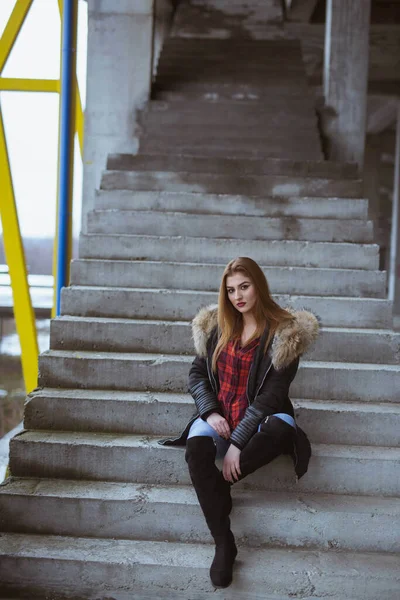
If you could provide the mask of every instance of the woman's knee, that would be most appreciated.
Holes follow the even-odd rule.
[[[193,436],[187,439],[186,446],[185,459],[188,464],[193,466],[199,464],[204,464],[210,462],[214,463],[216,455],[216,445],[214,440],[211,436],[201,435],[199,436]]]
[[[189,431],[188,438],[189,439],[193,437],[201,436],[208,437],[215,437],[217,434],[216,433],[207,422],[198,417],[192,424]]]
[[[266,434],[275,441],[283,443],[283,444],[292,442],[295,434],[295,430],[293,426],[284,421],[278,417],[271,415],[260,425],[260,431]]]

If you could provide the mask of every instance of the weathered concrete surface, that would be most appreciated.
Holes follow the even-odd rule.
[[[74,286],[62,289],[62,314],[86,316],[144,319],[188,320],[193,318],[198,310],[203,306],[216,303],[218,298],[216,292],[205,292],[186,290],[173,291],[166,289],[112,288],[96,286]],[[391,324],[391,304],[388,300],[365,298],[349,298],[288,295],[273,294],[274,299],[284,306],[289,305],[299,309],[305,307],[318,314],[325,326],[371,328],[389,328]]]
[[[312,438],[315,442],[332,444],[343,443],[351,445],[381,445],[399,447],[400,443],[400,437],[398,421],[400,417],[400,404],[381,402],[378,398],[376,403],[352,402],[324,402],[305,400],[294,400],[296,419],[300,426],[312,432]]]
[[[267,263],[272,266],[290,266],[345,269],[356,269],[375,270],[379,268],[379,246],[372,244],[359,244],[281,240],[269,240],[265,241],[195,238],[179,236],[132,236],[128,234],[117,235],[109,234],[81,234],[79,246],[79,258],[118,260],[139,260],[162,261],[166,257],[173,262],[208,263],[206,264],[228,263],[234,255],[250,256],[259,263]]]
[[[157,154],[170,151],[179,155],[184,154],[188,154],[192,156],[203,156],[207,154],[211,157],[222,158],[227,156],[235,158],[272,158],[280,155],[284,155],[289,159],[297,159],[302,151],[306,160],[322,160],[322,153],[313,151],[311,145],[304,146],[301,141],[291,144],[288,149],[285,142],[271,140],[268,144],[261,140],[256,145],[254,140],[241,140],[241,146],[235,149],[235,140],[221,142],[219,137],[215,144],[210,148],[207,140],[180,143],[176,140],[172,139],[159,139],[153,143],[152,141],[143,141],[140,147],[140,151]]]
[[[396,139],[395,162],[392,205],[392,222],[391,227],[390,250],[388,288],[388,297],[393,303],[393,326],[400,331],[400,237],[400,103],[397,103]]]
[[[67,387],[102,389],[177,391],[182,392],[187,390],[187,376],[192,359],[188,356],[169,354],[146,354],[49,350],[39,357],[39,385],[49,387]],[[310,398],[326,400],[363,401],[398,401],[400,385],[400,365],[378,365],[362,363],[321,362],[304,360],[291,387],[292,395],[301,398]]]
[[[235,126],[239,123],[246,123],[248,119],[258,119],[262,122],[271,122],[275,119],[289,117],[289,123],[291,118],[299,119],[302,123],[306,122],[315,123],[314,98],[309,97],[304,100],[303,96],[279,96],[271,95],[260,102],[253,100],[239,99],[235,100],[213,99],[192,100],[160,101],[152,100],[140,114],[139,119],[149,120],[153,118],[157,121],[161,119],[168,119],[169,115],[172,121],[181,119],[183,123],[187,122],[188,126],[200,118],[210,122],[216,121],[220,122],[224,121],[228,125]],[[281,159],[288,159],[282,155]]]
[[[107,154],[110,150],[132,152],[137,151],[138,143],[134,129],[134,119],[135,111],[149,96],[151,79],[153,15],[153,1],[144,0],[134,3],[124,2],[117,7],[115,2],[108,0],[100,2],[90,0],[88,7],[88,65],[87,98],[85,114],[85,134],[82,225],[85,229],[85,218],[87,213],[93,206],[95,188],[99,185],[100,175],[106,161]]]
[[[15,477],[0,489],[0,516],[6,529],[38,534],[0,537],[0,580],[40,596],[107,599],[124,597],[203,600],[211,595],[226,600],[309,598],[392,600],[399,587],[397,533],[399,482],[400,367],[398,337],[390,330],[391,306],[387,299],[357,297],[363,294],[383,294],[383,273],[376,273],[378,250],[373,244],[367,204],[352,165],[324,163],[315,123],[314,99],[305,87],[299,43],[256,44],[246,41],[208,43],[176,40],[161,59],[155,93],[174,100],[150,105],[137,129],[150,153],[134,159],[134,148],[109,148],[129,155],[112,157],[104,181],[110,189],[96,195],[96,208],[117,209],[90,215],[93,234],[82,237],[81,258],[74,266],[74,282],[86,283],[63,291],[63,315],[52,324],[51,350],[40,358],[40,385],[48,386],[29,395],[24,424],[32,429],[13,439],[10,466]],[[233,527],[242,545],[232,588],[222,593],[209,589],[208,570],[212,553],[206,528],[190,484],[183,449],[160,447],[158,438],[178,433],[193,412],[193,402],[187,394],[187,374],[192,358],[189,321],[199,307],[215,301],[218,280],[218,269],[238,252],[257,256],[260,264],[269,266],[275,292],[291,283],[295,295],[274,295],[279,304],[310,308],[322,319],[322,334],[312,352],[304,358],[291,391],[298,423],[308,432],[314,449],[309,471],[297,485],[290,459],[283,457],[234,488]],[[230,55],[230,66],[216,84],[215,73]],[[210,0],[228,10],[234,10],[237,0]],[[261,160],[228,160],[229,156],[258,156]],[[287,160],[267,160],[274,155]],[[200,62],[209,53],[202,69]]]
[[[173,289],[185,289],[211,291],[218,291],[225,265],[215,265],[177,262],[171,263],[160,261],[124,261],[77,259],[71,263],[71,285],[100,285],[112,287],[132,287],[153,288],[157,286]],[[330,269],[298,267],[262,267],[269,284],[276,293],[329,296],[340,296],[381,298],[385,297],[386,272],[345,269]]]
[[[268,99],[271,95],[275,95],[275,103],[277,98],[284,98],[290,97],[290,102],[295,102],[299,99],[303,106],[308,104],[311,115],[315,108],[315,96],[308,93],[303,90],[298,93],[292,89],[281,89],[277,88],[268,90],[264,94],[254,93],[249,90],[235,88],[234,90],[221,88],[206,91],[202,88],[185,92],[173,90],[153,90],[153,98],[159,102],[176,103],[190,102],[189,104],[201,102],[221,102],[225,104],[251,103],[255,106],[266,103],[268,107]],[[320,149],[311,148],[309,160],[322,160],[322,154]]]
[[[28,533],[142,540],[165,540],[190,543],[211,543],[211,538],[192,487],[103,482],[89,482],[30,479],[10,480],[0,487],[0,525],[2,530]],[[400,517],[400,506],[396,498],[378,498],[324,494],[289,493],[241,490],[233,488],[234,509],[232,515],[232,526],[238,542],[253,547],[289,546],[293,547],[378,552],[399,552],[400,542],[392,523]],[[64,517],[60,523],[59,514]]]
[[[189,593],[194,599],[219,596],[209,582],[208,571],[213,552],[212,545],[83,538],[74,540],[73,546],[69,537],[31,536],[16,534],[5,534],[0,541],[1,564],[0,577],[4,586],[46,591],[62,587],[66,591],[90,595],[95,588],[98,594],[113,590],[129,590],[133,593],[152,592],[159,598],[161,579],[164,594]],[[276,594],[289,594],[293,597],[301,589],[303,596],[324,597],[340,600],[344,597],[359,600],[393,600],[398,590],[400,579],[397,556],[392,554],[354,553],[339,553],[310,550],[267,549],[255,552],[251,549],[240,548],[240,557],[235,568],[235,582],[230,589],[229,594],[242,593],[247,600],[253,592],[257,594],[262,587],[272,591]],[[15,572],[16,559],[24,567],[19,573]],[[85,578],[82,577],[82,561],[85,561]],[[227,598],[225,590],[221,598]]]
[[[123,319],[114,319],[62,316],[51,321],[50,345],[52,349],[124,352],[156,352],[172,354],[190,354],[194,352],[190,323],[186,321],[171,321]],[[400,332],[394,332],[390,330],[337,328],[327,328],[321,327],[320,334],[315,344],[306,354],[308,360],[375,363],[382,364],[400,364]]]
[[[198,107],[192,105],[192,109],[185,107],[181,112],[178,107],[171,107],[168,111],[163,110],[162,103],[160,109],[152,109],[148,106],[139,114],[139,122],[141,126],[145,127],[147,122],[158,123],[160,127],[165,123],[173,124],[178,123],[190,126],[193,124],[205,122],[209,125],[216,123],[221,123],[222,118],[226,124],[230,124],[244,131],[247,125],[254,126],[258,124],[277,126],[284,120],[286,124],[294,126],[298,124],[317,127],[317,118],[316,114],[311,114],[308,106],[302,109],[295,105],[293,112],[289,112],[281,107],[261,108],[250,110],[244,122],[240,120],[243,116],[243,108],[239,106],[239,112],[234,106],[226,107],[222,113],[218,105],[214,104],[201,103]],[[157,102],[153,102],[152,105],[157,105]]]
[[[293,83],[287,81],[287,78],[278,76],[276,82],[271,78],[267,81],[260,84],[257,80],[249,81],[245,83],[233,83],[230,81],[220,83],[217,79],[206,81],[192,81],[187,79],[164,76],[159,76],[153,85],[152,92],[155,98],[160,99],[159,92],[165,91],[169,93],[177,92],[186,95],[190,98],[193,95],[220,93],[234,99],[237,94],[244,94],[251,97],[255,97],[260,101],[269,94],[273,93],[277,94],[298,96],[308,92],[308,86],[304,77],[301,82],[296,77]]]
[[[103,390],[57,389],[46,388],[31,393],[28,397],[24,419],[25,428],[34,430],[98,432],[136,434],[145,433],[156,436],[175,436],[195,414],[195,405],[190,395],[159,392],[131,392]],[[311,442],[334,444],[400,446],[400,405],[396,403],[331,402],[327,401],[297,399],[292,397],[295,409],[297,423],[307,431]]]
[[[358,172],[356,163],[340,163],[325,161],[291,161],[287,159],[269,159],[265,160],[249,159],[211,159],[207,157],[192,157],[166,154],[154,155],[112,154],[108,156],[107,165],[107,170],[150,171],[166,171],[207,173],[253,175],[284,175],[349,179],[358,179]],[[261,123],[257,122],[253,125],[259,128]],[[243,127],[247,129],[248,125],[244,123]],[[202,127],[204,131],[204,123]]]
[[[342,242],[368,243],[373,241],[371,221],[322,219],[306,219],[285,217],[261,219],[257,217],[247,216],[233,217],[222,215],[202,215],[200,220],[197,214],[186,213],[165,213],[146,211],[109,211],[93,211],[88,216],[88,233],[140,234],[144,235],[179,236],[203,237],[260,240],[292,240]]]
[[[145,483],[167,485],[189,485],[190,479],[182,448],[159,446],[156,438],[149,436],[78,432],[38,432],[23,432],[11,440],[10,447],[10,469],[13,476]],[[400,448],[314,444],[308,473],[296,484],[292,460],[286,456],[282,456],[237,484],[237,488],[278,491],[282,490],[348,494],[398,496],[400,492],[400,481],[397,475],[400,456]]]
[[[154,0],[154,7],[153,40],[152,63],[152,74],[154,75],[157,69],[162,48],[171,28],[171,26],[175,5],[169,0]]]
[[[368,220],[368,201],[362,198],[316,197],[297,197],[287,196],[269,197],[264,194],[260,197],[225,194],[212,194],[187,192],[141,191],[116,190],[112,191],[98,190],[96,197],[95,207],[99,210],[104,209],[127,210],[147,210],[176,212],[194,212],[198,214],[223,214],[280,217],[287,216],[308,218],[355,219]]]
[[[250,5],[246,2],[214,0],[202,1],[198,0],[182,4],[177,14],[172,32],[173,36],[180,36],[172,39],[184,39],[190,41],[190,38],[200,38],[214,41],[218,38],[232,38],[239,42],[268,37],[265,30],[278,29],[277,25],[282,25],[284,5],[278,0],[253,0]]]
[[[335,160],[357,160],[361,170],[363,166],[366,128],[369,44],[371,0],[365,0],[362,5],[351,0],[343,0],[339,3],[332,0],[328,0],[326,7],[325,47],[324,62],[324,98],[329,115],[322,124],[324,133],[328,140],[328,156]]]
[[[315,117],[315,95],[308,93],[295,96],[290,94],[284,96],[278,95],[271,95],[265,98],[263,102],[258,102],[256,98],[248,98],[240,96],[233,100],[225,100],[222,98],[215,98],[211,95],[203,100],[184,99],[172,101],[162,101],[154,99],[144,107],[142,113],[157,113],[162,112],[170,114],[182,114],[184,118],[190,114],[197,114],[202,113],[207,115],[211,113],[220,116],[220,119],[228,113],[228,118],[232,115],[236,114],[238,116],[243,115],[243,119],[247,119],[249,115],[273,115],[277,111],[286,109],[289,114],[296,115],[300,117]]]
[[[222,146],[225,142],[228,146],[232,140],[235,140],[239,149],[243,141],[246,140],[252,141],[257,148],[261,139],[266,144],[274,145],[275,143],[287,144],[286,138],[290,135],[292,144],[299,142],[304,141],[306,148],[308,144],[316,145],[320,142],[317,132],[313,130],[311,134],[307,125],[302,125],[300,122],[296,128],[296,135],[293,134],[293,129],[289,126],[269,125],[249,126],[245,128],[234,128],[223,125],[213,124],[209,125],[205,124],[188,125],[171,125],[165,124],[161,127],[157,124],[153,125],[148,124],[144,130],[140,140],[145,144],[149,142],[155,145],[159,142],[164,142],[168,140],[174,141],[178,144],[186,144],[188,128],[194,144],[204,141],[215,142],[217,139]],[[164,168],[159,170],[168,170]]]
[[[291,177],[283,175],[234,175],[180,172],[164,171],[137,172],[133,171],[104,171],[101,182],[101,189],[108,190],[119,190],[117,189],[182,192],[199,192],[223,194],[231,193],[234,188],[236,194],[262,196],[268,195],[277,196],[341,196],[358,198],[362,196],[361,184],[360,180],[316,178],[308,177]],[[229,155],[232,142],[227,141],[227,151],[225,155]],[[167,146],[177,147],[173,141],[167,143]],[[302,138],[301,145],[306,142]],[[249,145],[254,146],[253,141]]]

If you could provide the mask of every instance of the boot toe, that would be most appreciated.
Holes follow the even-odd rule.
[[[229,587],[232,582],[232,568],[229,573],[225,571],[215,571],[210,570],[210,578],[212,583],[215,588],[225,588]]]
[[[237,546],[233,543],[230,547],[224,546],[220,547],[216,546],[215,556],[210,568],[210,578],[214,587],[219,588],[227,588],[232,582],[233,565],[237,554]]]

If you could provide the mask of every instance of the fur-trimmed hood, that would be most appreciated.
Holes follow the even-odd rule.
[[[317,339],[319,332],[319,319],[311,312],[305,309],[295,310],[289,306],[284,308],[296,318],[293,324],[285,324],[278,328],[273,339],[271,349],[271,356],[273,367],[278,370],[287,366],[296,358],[304,354]],[[207,353],[207,342],[212,332],[218,323],[218,305],[211,305],[201,309],[192,322],[192,333],[196,354],[201,357],[205,357]]]

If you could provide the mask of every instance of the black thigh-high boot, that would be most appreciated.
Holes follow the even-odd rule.
[[[237,552],[234,537],[230,529],[230,521],[229,516],[232,506],[230,484],[224,479],[222,474],[215,465],[216,451],[214,440],[209,436],[195,436],[187,440],[185,457],[188,464],[190,476],[206,521],[216,545],[215,554],[210,570],[210,577],[214,586],[223,588],[229,586],[232,580],[232,573],[233,565]]]
[[[260,432],[255,433],[240,454],[240,459],[241,479],[270,462],[281,454],[290,453],[293,445],[293,441],[295,433],[293,427],[278,417],[270,416],[266,422],[262,423]]]

